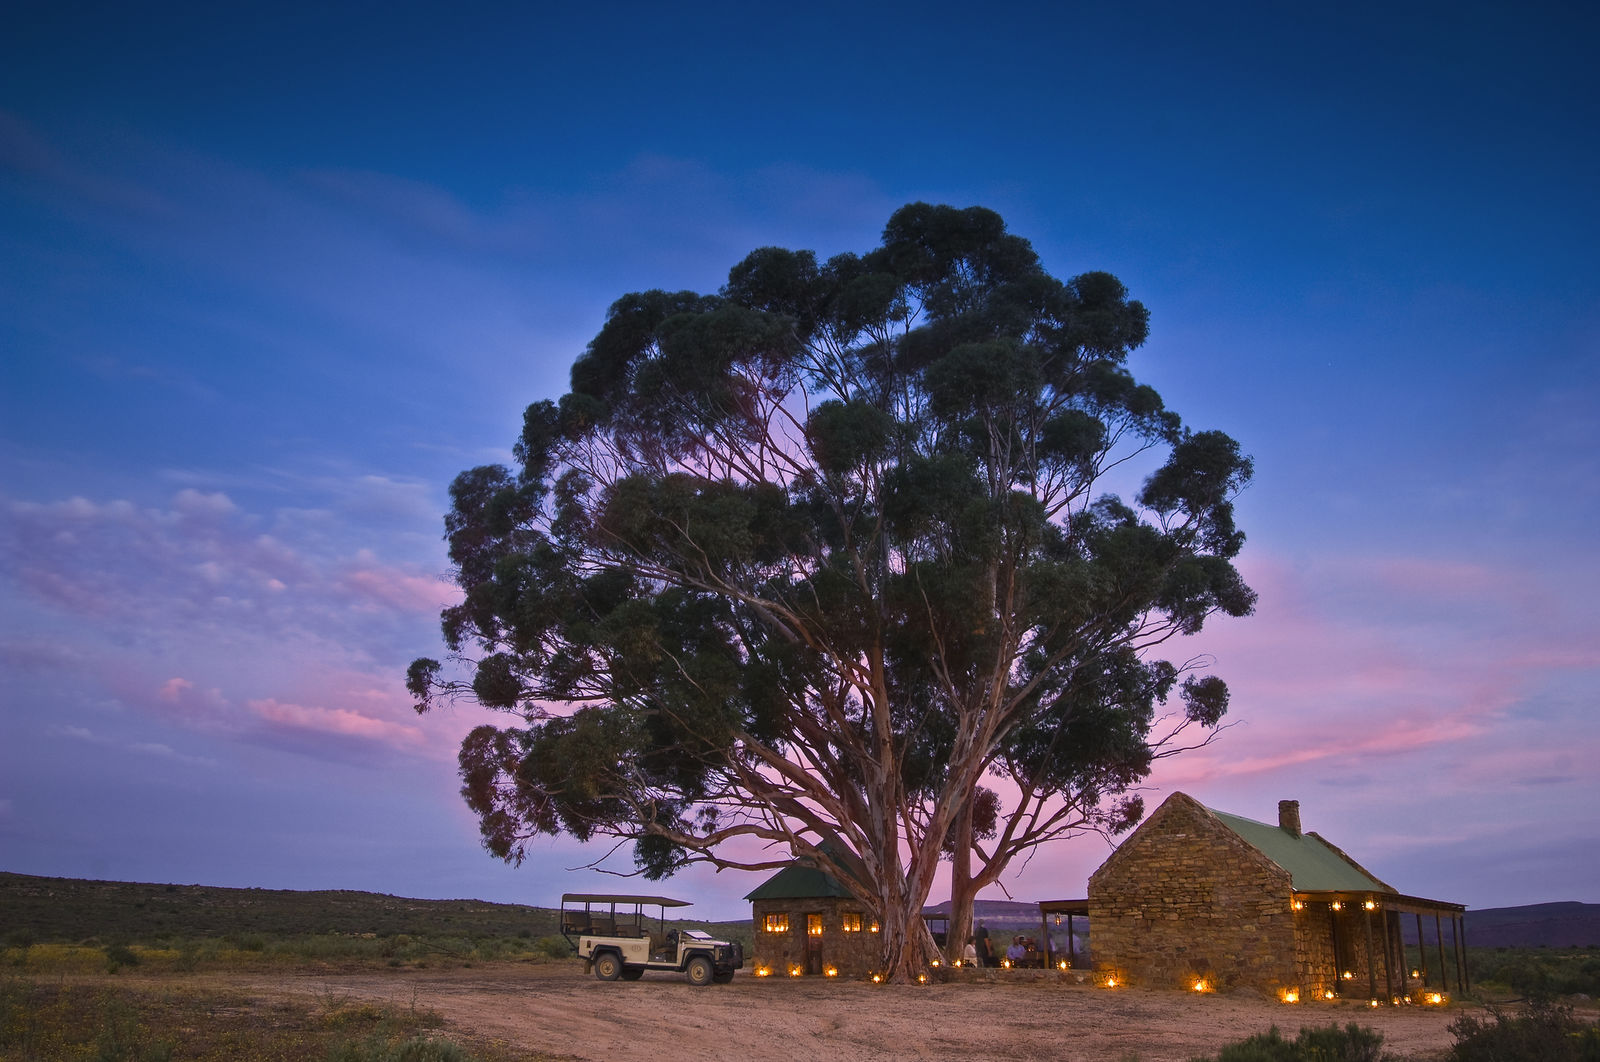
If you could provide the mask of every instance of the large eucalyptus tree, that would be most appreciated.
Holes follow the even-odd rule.
[[[1231,506],[1251,467],[1226,434],[1190,430],[1124,367],[1147,333],[1147,311],[1105,272],[1055,280],[994,212],[916,203],[894,213],[876,250],[818,261],[812,253],[762,247],[735,266],[719,294],[651,291],[623,296],[571,372],[570,394],[529,406],[515,452],[519,468],[477,467],[456,478],[445,529],[464,600],[442,614],[452,665],[421,658],[408,674],[421,711],[440,696],[466,696],[511,718],[471,732],[459,753],[464,792],[492,854],[518,862],[539,833],[631,844],[638,871],[659,878],[695,861],[761,870],[809,855],[853,890],[881,924],[885,971],[911,978],[932,947],[919,917],[941,858],[955,858],[958,908],[1029,847],[1078,828],[1119,829],[1138,817],[1137,799],[1124,796],[1191,724],[1204,739],[1226,708],[1226,686],[1157,657],[1171,637],[1196,632],[1211,614],[1247,615],[1255,599],[1231,563],[1243,543]],[[1105,490],[1133,458],[1154,469],[1127,502]]]

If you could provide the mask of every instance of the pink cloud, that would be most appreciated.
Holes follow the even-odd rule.
[[[274,726],[294,730],[318,732],[377,742],[397,747],[414,747],[424,743],[423,731],[414,726],[394,723],[347,709],[332,709],[281,702],[270,698],[248,701],[248,707],[261,719]]]
[[[1580,675],[1600,665],[1600,642],[1583,616],[1572,617],[1558,589],[1522,570],[1425,558],[1318,558],[1299,567],[1257,555],[1246,562],[1246,578],[1261,594],[1257,616],[1237,621],[1222,620],[1195,641],[1215,658],[1214,670],[1229,682],[1233,696],[1226,729],[1210,747],[1161,762],[1153,781],[1160,788],[1213,783],[1225,789],[1251,777],[1278,786],[1330,783],[1364,774],[1364,768],[1380,760],[1404,778],[1427,772],[1440,756],[1470,758],[1487,748],[1540,749],[1553,736],[1517,723],[1519,709],[1565,675]]]
[[[345,574],[340,581],[341,586],[355,596],[368,602],[367,607],[381,606],[405,612],[436,613],[445,606],[460,600],[461,592],[452,582],[441,577],[409,573],[395,568],[363,567]]]

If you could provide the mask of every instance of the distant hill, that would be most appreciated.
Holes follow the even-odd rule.
[[[1468,911],[1465,920],[1468,945],[1475,947],[1600,947],[1600,905],[1570,901]]]
[[[331,933],[417,934],[471,938],[529,936],[536,938],[556,932],[556,912],[537,907],[472,900],[427,900],[356,891],[298,891],[99,881],[34,876],[0,872],[0,947],[18,932],[39,940],[77,941],[90,938],[138,941],[164,937],[217,937],[249,933],[285,936]],[[1473,947],[1600,947],[1600,904],[1556,902],[1515,907],[1469,910],[1466,915],[1467,944]],[[993,930],[1027,931],[1040,925],[1037,903],[979,899],[974,914]],[[1408,941],[1415,938],[1415,919],[1401,917]],[[924,909],[927,914],[949,914],[949,901]],[[748,919],[713,924],[748,928]],[[1089,927],[1079,919],[1076,933],[1081,937]],[[1432,924],[1424,926],[1431,940]]]
[[[990,900],[977,900],[974,904],[974,917],[988,922],[1005,924],[1022,923],[1038,926],[1040,919],[1040,911],[1037,902]],[[948,900],[924,908],[924,915],[948,915],[952,904]]]
[[[330,933],[477,938],[541,937],[557,932],[558,914],[550,909],[473,900],[427,900],[356,891],[305,891],[226,888],[213,886],[135,883],[43,877],[0,872],[0,947],[16,934],[26,933],[35,941],[78,941],[86,939],[141,941],[170,937],[221,937],[244,934],[295,936]]]

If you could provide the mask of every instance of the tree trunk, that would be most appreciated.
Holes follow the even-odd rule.
[[[972,799],[967,799],[961,809],[953,827],[951,897],[945,955],[952,964],[962,958],[965,944],[973,931],[973,909],[976,891],[972,884],[971,863],[973,832]]]

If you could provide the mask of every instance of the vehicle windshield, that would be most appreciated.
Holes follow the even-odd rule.
[[[686,930],[682,932],[682,936],[695,940],[709,941],[713,939],[710,934],[702,931],[694,930]]]

